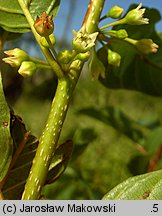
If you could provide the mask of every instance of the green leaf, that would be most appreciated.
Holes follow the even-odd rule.
[[[153,154],[157,151],[157,150],[162,144],[162,127],[159,127],[155,129],[151,131],[151,132],[148,136],[145,142],[145,145],[144,143],[146,150],[147,148],[148,153],[152,155]]]
[[[91,74],[93,79],[97,79],[101,76],[103,78],[105,78],[105,68],[103,64],[99,59],[97,56],[96,50],[93,49],[92,51],[92,55],[89,65],[89,70]]]
[[[140,91],[151,95],[155,95],[160,96],[162,95],[162,91],[161,87],[162,83],[162,70],[159,65],[154,62],[153,60],[153,54],[151,54],[149,59],[147,58],[141,58],[136,52],[131,45],[127,44],[123,41],[118,41],[113,49],[114,50],[120,53],[120,54],[122,58],[121,62],[121,66],[119,68],[110,66],[104,60],[106,71],[106,77],[105,79],[101,79],[102,84],[108,88],[117,89],[128,89]],[[103,56],[107,55],[106,50],[102,49],[98,51],[102,53],[100,53],[100,60],[103,60]],[[160,55],[159,58],[162,62],[162,58]],[[159,54],[154,54],[154,55],[158,55]],[[119,47],[120,50],[118,50]],[[118,48],[117,47],[118,44]]]
[[[4,29],[0,27],[0,37],[2,42],[0,43],[3,43],[10,40],[14,40],[21,36],[21,34],[19,33],[14,33],[5,31]],[[3,42],[2,40],[3,38]]]
[[[26,180],[28,176],[30,169],[35,153],[38,143],[38,139],[32,135],[28,132],[27,131],[23,122],[21,118],[11,113],[11,132],[14,144],[14,152],[12,162],[11,161],[12,166],[10,170],[9,169],[9,174],[5,180],[2,190],[5,199],[21,199],[22,194]]]
[[[3,196],[4,194],[5,199],[21,199],[22,194],[26,180],[28,176],[32,162],[32,161],[34,157],[38,142],[38,141],[34,136],[30,135],[29,135],[27,143],[25,143],[26,145],[23,150],[21,154],[11,170],[8,177],[2,190]]]
[[[4,0],[0,0],[0,23],[1,27],[8,31],[13,32],[21,33],[30,31],[30,28],[25,16],[24,15],[22,10],[21,9],[17,0],[8,0],[2,1]],[[56,16],[59,8],[60,0],[45,0],[47,1],[41,0],[31,0],[29,4],[29,10],[34,20],[35,20],[36,16],[38,15],[38,16],[42,14],[43,11],[47,11],[46,12],[54,17]]]
[[[34,136],[27,132],[25,125],[20,117],[16,115],[15,116],[13,112],[11,114],[11,132],[14,144],[14,156],[12,162],[12,166],[8,176],[3,186],[2,190],[3,196],[4,194],[5,199],[21,199],[22,194],[25,184],[27,177],[28,177],[32,162],[35,155],[38,144],[38,139]],[[72,141],[66,141],[66,142],[60,145],[56,148],[56,151],[51,163],[48,174],[46,182],[46,184],[49,184],[57,180],[61,175],[64,171],[67,165],[71,155],[73,147],[73,145]],[[16,159],[14,159],[14,158],[16,154]]]
[[[2,83],[1,74],[0,72],[0,182],[6,175],[11,161],[12,155],[12,141],[10,133],[10,112],[4,96]]]
[[[162,41],[158,34],[156,33],[155,29],[155,25],[157,21],[159,21],[160,17],[159,12],[154,9],[147,9],[147,17],[151,20],[149,25],[136,26],[124,25],[126,26],[121,25],[114,28],[116,30],[124,28],[128,33],[129,37],[134,39],[151,38],[155,43],[159,45],[159,49],[157,53],[146,55],[142,55],[138,53],[135,47],[128,43],[122,40],[114,39],[114,43],[109,44],[98,51],[98,55],[100,59],[104,64],[106,69],[106,79],[101,79],[102,84],[108,88],[117,89],[128,89],[137,90],[148,94],[155,95],[162,95],[162,87],[161,89],[162,83],[162,51],[161,44],[162,46]],[[120,54],[121,58],[121,65],[119,68],[110,66],[107,62],[107,51],[108,47],[112,50]]]
[[[160,126],[160,121],[157,116],[153,115],[149,116],[143,118],[139,120],[138,119],[138,123],[142,126],[146,127],[150,129],[153,129]]]
[[[141,175],[133,177],[130,178],[123,182],[118,185],[104,196],[103,199],[106,200],[140,200],[144,199],[151,200],[161,200],[162,198],[162,170],[158,170],[160,171],[157,171]]]
[[[109,125],[125,135],[134,141],[139,143],[143,138],[144,136],[144,132],[141,126],[136,122],[132,119],[130,118],[119,109],[115,107],[109,106],[105,107],[101,108],[103,109],[98,110],[92,107],[80,110],[79,113],[82,114],[87,115],[101,121],[107,125]]]

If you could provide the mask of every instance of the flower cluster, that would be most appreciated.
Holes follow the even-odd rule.
[[[36,64],[31,61],[30,62],[30,58],[27,53],[22,50],[18,48],[14,48],[16,49],[5,51],[4,53],[8,55],[8,57],[2,59],[5,63],[9,64],[13,67],[19,67],[19,71],[18,69],[19,75],[20,73],[23,77],[27,77],[32,75],[36,70]]]
[[[142,8],[142,3],[140,3],[136,8],[131,10],[122,18],[116,21],[101,27],[100,28],[101,31],[103,35],[108,35],[115,38],[122,39],[134,45],[138,51],[144,54],[155,53],[157,52],[159,46],[150,39],[141,39],[137,40],[130,38],[129,37],[126,30],[125,29],[113,30],[115,29],[109,30],[103,30],[107,28],[118,25],[125,24],[134,25],[138,25],[149,24],[149,20],[148,18],[144,18],[145,8]],[[120,66],[121,58],[121,56],[117,53],[109,49],[108,50],[108,63],[115,66]],[[109,16],[113,18],[119,18],[123,12],[123,9],[117,6],[113,6],[110,10],[106,16],[107,17]],[[104,39],[108,41],[109,43],[109,37],[105,37]]]

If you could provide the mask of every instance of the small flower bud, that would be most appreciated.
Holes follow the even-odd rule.
[[[73,30],[74,37],[72,43],[73,48],[76,52],[80,53],[81,52],[86,52],[90,50],[95,44],[96,39],[98,34],[98,32],[93,33],[91,34],[87,33],[85,28],[84,26],[77,32],[76,32]]]
[[[135,45],[136,45],[137,49],[141,52],[145,54],[152,53],[156,53],[159,46],[150,39],[140,39],[142,40],[138,40]]]
[[[26,61],[22,62],[22,63],[18,71],[18,73],[22,75],[22,76],[26,78],[27,77],[32,76],[36,70],[37,69],[36,64],[30,61]]]
[[[105,78],[105,69],[104,65],[97,56],[96,52],[97,51],[93,50],[92,55],[92,57],[89,64],[89,70],[91,74],[93,79],[95,80],[99,78],[101,76],[103,78]]]
[[[120,65],[121,60],[121,56],[116,52],[112,51],[113,50],[108,49],[108,63],[114,66],[115,66],[119,67]]]
[[[58,58],[57,56],[59,62],[64,64],[68,64],[72,59],[73,57],[73,53],[72,53],[67,50],[63,50],[64,51],[60,51],[58,54]]]
[[[84,53],[79,53],[76,57],[76,59],[78,59],[82,61],[83,62],[89,61],[88,60],[90,56],[90,51],[88,51]]]
[[[19,67],[23,61],[29,60],[29,57],[27,53],[22,50],[18,48],[14,48],[16,49],[4,51],[4,53],[8,55],[8,57],[2,59],[4,62],[9,64],[13,67]]]
[[[149,19],[147,18],[143,18],[143,14],[144,14],[146,9],[145,8],[141,9],[142,5],[142,3],[140,3],[137,8],[133,9],[134,10],[129,11],[123,19],[124,23],[126,23],[132,25],[138,25],[147,24],[149,23]]]
[[[41,45],[45,47],[46,48],[50,48],[50,46],[47,41],[45,37],[41,37],[40,41]],[[52,45],[54,46],[54,45],[56,41],[55,37],[52,33],[50,36],[49,34],[49,38],[50,40]]]
[[[127,38],[128,36],[127,31],[125,29],[121,29],[117,31],[116,32],[116,38],[123,39]]]
[[[113,18],[114,19],[120,18],[120,17],[122,14],[124,10],[124,9],[116,5],[112,7],[106,16],[109,17]]]
[[[54,30],[54,26],[52,18],[52,16],[47,16],[49,15],[45,12],[44,11],[40,17],[38,15],[34,23],[34,25],[35,29],[40,36],[49,36]]]
[[[115,30],[108,30],[104,32],[104,33],[116,38],[123,39],[127,38],[128,36],[127,31],[125,29],[121,29],[117,31]]]

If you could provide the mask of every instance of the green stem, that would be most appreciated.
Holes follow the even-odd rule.
[[[36,63],[37,68],[45,69],[49,69],[50,71],[51,67],[52,66],[48,65],[42,64]]]
[[[72,96],[73,91],[80,75],[83,65],[82,61],[77,60],[72,63],[71,68],[69,72],[69,76],[59,80],[56,92],[52,104],[49,116],[47,121],[46,126],[40,138],[39,144],[36,153],[29,176],[26,183],[24,192],[22,198],[24,200],[29,200],[38,199],[40,195],[43,184],[44,185],[48,171],[48,169],[55,151],[61,131],[66,115]]]
[[[62,80],[59,80],[56,92],[54,99],[52,103],[51,109],[46,126],[40,138],[39,146],[38,146],[35,158],[34,158],[32,167],[28,178],[22,198],[22,199],[26,200],[33,199],[38,199],[41,191],[41,189],[45,182],[49,166],[57,145],[60,134],[62,127],[67,111],[70,101],[71,96],[76,83],[76,80],[75,83],[74,83],[69,80],[65,79],[60,79]]]
[[[41,45],[40,41],[41,37],[36,31],[33,25],[34,25],[34,21],[29,11],[28,7],[25,3],[24,0],[18,0],[19,4],[23,11],[34,35],[36,40],[40,47],[44,55],[49,63],[56,74],[58,78],[61,78],[65,75],[64,74],[60,66],[57,62],[58,61],[55,61],[49,50]]]
[[[45,38],[48,43],[53,54],[57,61],[58,57],[57,59],[57,53],[54,48],[48,35],[46,38],[45,36]]]
[[[120,25],[125,23],[125,19],[124,18],[120,20],[118,20],[116,21],[105,25],[100,27],[100,30],[102,30],[113,26]]]
[[[116,37],[116,31],[114,30],[106,30],[101,32],[103,33],[101,34],[106,34],[112,36],[112,37]]]
[[[40,60],[36,58],[31,58],[29,59],[37,65],[37,69],[38,68],[51,69],[51,66],[46,62],[42,60]]]
[[[137,45],[136,44],[138,41],[134,39],[130,38],[125,38],[124,40],[133,45]]]
[[[49,67],[49,63],[45,61],[32,57],[30,57],[30,60],[37,64],[48,65]]]
[[[104,15],[104,16],[100,18],[100,22],[105,19],[110,18],[106,15]]]
[[[74,60],[69,67],[69,69],[66,76],[60,77],[59,76],[57,89],[52,104],[49,116],[47,122],[46,126],[40,138],[40,140],[30,173],[28,178],[26,184],[22,199],[28,200],[31,199],[38,199],[47,176],[49,166],[57,145],[63,123],[65,119],[66,115],[72,96],[73,91],[80,75],[82,68],[84,64],[81,60]],[[100,18],[100,14],[102,10],[101,4],[103,8],[104,0],[90,0],[90,4],[91,8],[88,12],[84,21],[84,25],[86,25],[88,32],[92,32],[96,31],[96,24]],[[91,21],[92,16],[94,22]],[[22,2],[22,0],[17,1]]]
[[[98,24],[100,20],[100,16],[104,5],[105,0],[90,0],[90,1],[87,12],[86,13],[85,17],[83,21],[83,24],[81,24],[86,26],[86,30],[88,33],[92,33],[96,31],[97,31],[98,27]]]

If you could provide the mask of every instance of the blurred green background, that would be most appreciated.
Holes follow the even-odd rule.
[[[109,87],[109,82],[108,84],[103,81],[93,80],[88,72],[88,63],[84,68],[78,84],[76,88],[66,120],[63,129],[60,140],[61,143],[68,139],[72,139],[74,143],[74,148],[71,160],[65,172],[59,180],[52,184],[44,187],[43,196],[48,199],[101,199],[105,193],[124,180],[131,176],[162,168],[162,104],[161,89],[159,84],[158,93],[151,94],[139,89],[135,90],[130,90],[124,87]],[[3,63],[2,68],[3,80],[5,93],[9,104],[16,114],[21,116],[27,128],[37,137],[39,137],[44,126],[50,109],[50,105],[57,85],[57,81],[55,75],[49,70],[44,71],[40,70],[31,78],[24,79],[17,74],[17,71]],[[20,47],[26,50],[31,54],[38,57],[43,58],[38,47],[35,43],[33,37],[30,33],[26,33],[16,39],[6,43],[4,49],[11,49],[14,47]],[[56,49],[64,49],[71,46],[64,36],[61,39],[57,38],[58,43]],[[159,55],[158,62],[162,62],[162,56]],[[108,73],[106,79],[110,79]],[[145,83],[145,78],[141,82]]]

